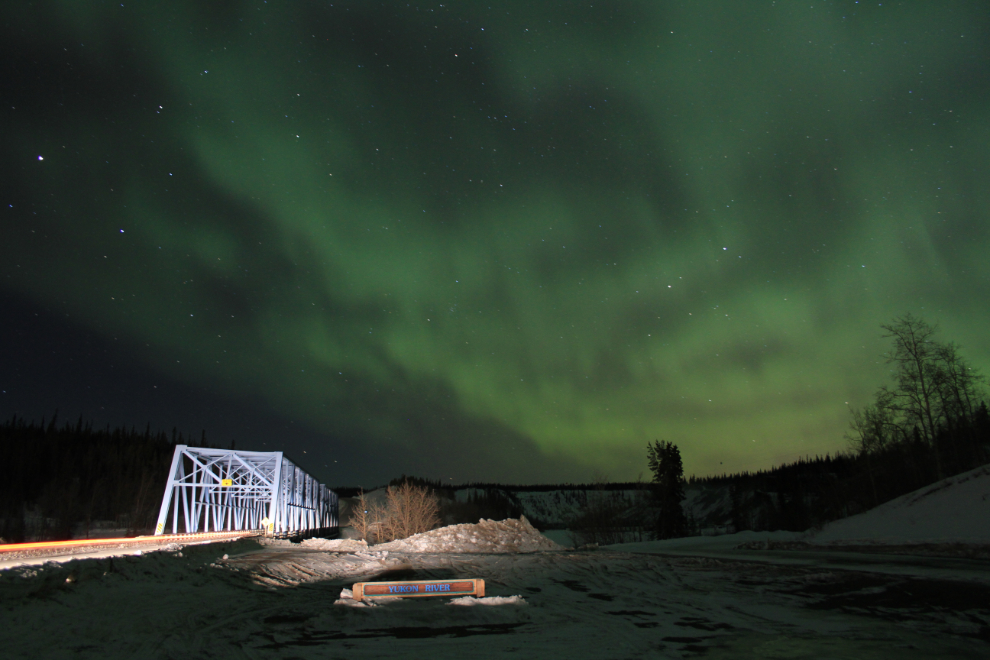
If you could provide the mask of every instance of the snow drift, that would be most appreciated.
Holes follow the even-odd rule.
[[[563,550],[564,548],[541,534],[525,517],[521,515],[520,519],[508,519],[501,521],[482,519],[478,523],[453,525],[433,530],[406,538],[374,546],[376,550],[384,550],[397,552],[452,553],[519,553]]]
[[[866,512],[827,524],[821,531],[810,535],[808,540],[814,543],[832,543],[853,541],[879,543],[965,543],[990,544],[990,464],[949,478],[890,501]]]

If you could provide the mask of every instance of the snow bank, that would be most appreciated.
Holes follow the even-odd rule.
[[[483,519],[475,524],[462,524],[449,526],[416,535],[403,539],[376,545],[375,550],[386,550],[395,552],[450,553],[505,553],[555,551],[563,550],[563,547],[544,536],[523,516],[518,519],[509,519],[498,521]]]
[[[361,608],[374,607],[391,602],[402,600],[397,597],[379,597],[366,599],[358,601],[353,598],[353,593],[351,589],[345,588],[341,591],[340,597],[332,604],[339,606]]]
[[[512,604],[525,605],[527,604],[523,597],[518,595],[503,597],[495,596],[478,598],[470,596],[452,599],[449,603],[450,605],[467,606],[476,606],[503,605]]]
[[[367,551],[348,553],[315,551],[307,549],[278,548],[274,551],[249,553],[224,560],[221,565],[233,570],[245,573],[257,584],[278,587],[325,581],[353,581],[364,579],[390,571],[408,569],[408,563],[399,556],[390,556],[389,551]]]
[[[893,500],[861,514],[829,523],[817,532],[758,532],[748,531],[712,537],[688,537],[663,541],[619,544],[608,548],[632,552],[655,552],[683,554],[727,551],[740,548],[759,549],[764,545],[769,549],[771,544],[804,543],[826,546],[875,545],[936,545],[941,553],[957,554],[958,549],[951,544],[965,544],[969,547],[990,545],[990,464],[946,479]]]
[[[363,540],[347,539],[336,539],[330,540],[322,538],[313,538],[304,540],[300,544],[303,548],[334,552],[359,552],[366,551],[368,547],[367,543]]]
[[[830,523],[819,532],[813,534],[807,539],[813,543],[830,543],[854,541],[880,543],[967,543],[990,544],[990,464],[979,468],[948,478],[857,515]]]
[[[469,607],[475,606],[524,605],[528,604],[520,594],[506,597],[494,596],[478,598],[470,596],[466,596],[452,599],[446,602],[450,605],[465,606]],[[352,589],[344,588],[341,592],[340,596],[333,604],[337,606],[361,608],[366,607],[374,607],[403,600],[402,598],[385,596],[381,597],[366,598],[361,601],[354,600]]]

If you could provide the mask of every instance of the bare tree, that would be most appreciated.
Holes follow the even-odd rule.
[[[417,486],[409,482],[405,482],[400,485],[388,488],[387,514],[385,523],[388,534],[392,539],[400,539],[431,530],[440,525],[438,498],[432,490],[424,486]]]
[[[936,346],[939,363],[939,383],[940,397],[943,410],[943,416],[949,419],[973,419],[980,394],[980,386],[985,382],[985,378],[959,355],[959,348],[955,343],[950,343]]]
[[[439,513],[439,499],[431,489],[407,481],[395,486],[388,486],[385,503],[368,503],[363,492],[359,497],[356,510],[351,514],[349,523],[359,535],[370,543],[386,542],[404,538],[436,528],[441,524]]]
[[[938,479],[944,478],[944,472],[941,453],[936,443],[936,435],[943,418],[939,385],[941,379],[940,346],[932,339],[937,331],[937,326],[932,326],[908,313],[895,319],[894,323],[880,326],[888,332],[882,337],[894,339],[894,350],[887,354],[887,362],[897,365],[896,381],[898,386],[895,390],[881,389],[885,396],[889,396],[892,407],[900,412],[908,426],[918,426],[923,440],[933,449]]]
[[[369,508],[369,504],[363,491],[362,490],[357,499],[356,506],[352,508],[348,523],[354,529],[361,539],[365,540],[369,540],[369,533],[373,520],[373,513]]]
[[[872,457],[883,452],[896,441],[901,431],[896,422],[896,412],[892,405],[892,396],[888,390],[882,388],[877,394],[876,403],[852,412],[851,433],[846,433],[846,438],[852,450],[865,459],[875,506],[879,503],[874,473]]]
[[[934,340],[938,328],[908,313],[881,327],[886,331],[884,337],[893,340],[892,350],[886,354],[887,362],[893,365],[894,385],[880,388],[874,405],[853,412],[851,431],[847,436],[851,449],[864,458],[875,500],[878,490],[874,476],[875,458],[895,445],[916,457],[912,462],[917,466],[917,457],[927,464],[929,454],[935,469],[935,478],[940,479],[978,461],[982,451],[976,427],[976,413],[983,395],[982,385],[986,380],[964,360],[957,345]],[[919,454],[911,446],[928,448]]]
[[[362,538],[370,543],[386,542],[404,538],[436,528],[441,522],[439,515],[439,499],[431,489],[407,481],[395,486],[388,486],[385,503],[369,502],[363,492],[359,495],[357,503],[350,516],[349,523]]]

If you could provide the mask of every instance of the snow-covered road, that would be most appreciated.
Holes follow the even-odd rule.
[[[513,653],[521,658],[898,658],[987,658],[990,651],[990,588],[982,584],[876,573],[604,550],[518,554],[382,553],[340,554],[294,547],[266,548],[243,542],[228,546],[187,547],[181,552],[162,552],[13,569],[0,573],[0,641],[4,658],[356,658],[372,657],[497,658]],[[397,600],[372,607],[335,606],[343,587],[375,575],[392,579],[485,578],[488,596],[522,596],[522,603],[455,607],[446,599]]]
[[[371,548],[354,541],[312,540],[301,543],[245,541],[167,549],[138,556],[106,556],[108,551],[44,566],[16,565],[30,559],[7,558],[0,573],[0,652],[4,659],[218,658],[504,658],[631,659],[654,658],[757,658],[764,660],[840,658],[912,660],[990,658],[990,470],[989,466],[946,480],[810,534],[753,532],[614,546],[593,551],[563,551],[523,519],[452,526]],[[354,582],[373,579],[441,579],[483,577],[489,598],[458,607],[451,599],[401,599],[367,608],[340,596]],[[920,556],[931,551],[956,557]]]
[[[856,545],[815,545],[793,540],[800,535],[786,532],[763,533],[744,532],[711,539],[692,537],[663,542],[631,543],[608,547],[625,552],[656,554],[671,557],[699,557],[731,562],[755,562],[785,567],[802,567],[819,570],[853,571],[949,581],[974,582],[990,588],[990,559],[986,558],[987,548],[979,547],[980,558],[969,558],[962,556],[951,556],[955,547],[943,544],[896,546]],[[964,550],[972,552],[976,546],[968,546]],[[728,540],[729,544],[717,543],[722,539]]]

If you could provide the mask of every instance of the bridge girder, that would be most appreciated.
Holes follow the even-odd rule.
[[[338,528],[338,496],[279,452],[259,452],[192,447],[177,444],[155,529],[155,535],[164,534],[171,509],[171,533],[184,533],[262,529],[266,517],[275,536],[293,536]]]

